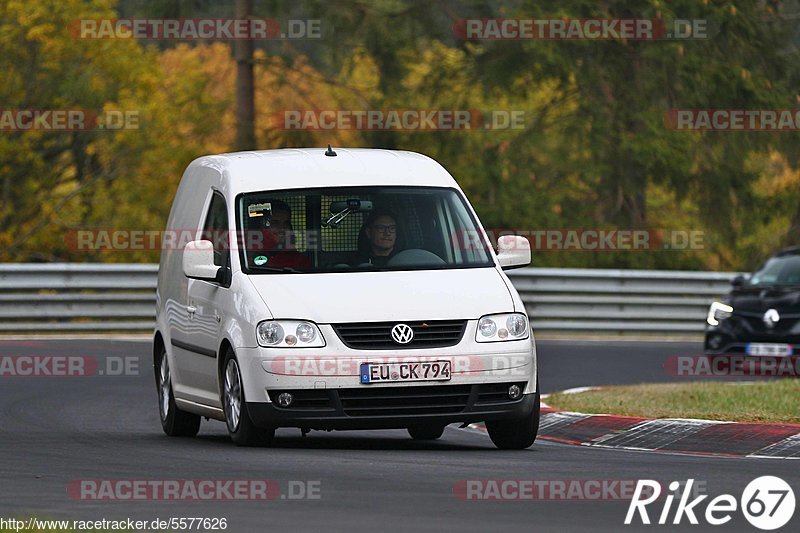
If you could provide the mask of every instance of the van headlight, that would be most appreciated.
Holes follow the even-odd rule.
[[[720,321],[728,318],[732,315],[733,307],[727,304],[719,302],[713,302],[710,307],[707,317],[707,323],[712,326],[718,326]]]
[[[257,337],[259,345],[265,347],[285,347],[289,348],[294,347],[303,348],[324,347],[325,343],[321,333],[317,325],[311,322],[306,321],[288,320],[269,320],[258,323],[257,330]]]
[[[508,313],[504,314],[488,315],[480,318],[476,334],[476,342],[493,342],[502,341],[521,340],[529,337],[529,328],[527,316],[521,313]]]

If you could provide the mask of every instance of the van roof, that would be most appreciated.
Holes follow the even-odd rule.
[[[200,157],[189,166],[215,167],[222,174],[225,188],[235,194],[265,190],[319,187],[375,185],[393,185],[458,187],[454,179],[439,163],[424,155],[413,152],[378,149],[356,149],[334,148],[335,157],[325,155],[326,150],[321,148],[298,148],[230,153]]]

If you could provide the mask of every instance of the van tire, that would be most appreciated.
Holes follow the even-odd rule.
[[[486,422],[487,431],[492,441],[498,449],[513,450],[518,450],[525,449],[531,446],[537,437],[540,417],[540,394],[537,380],[537,390],[535,394],[535,402],[531,413],[522,418],[518,418],[509,420],[489,421]]]
[[[221,378],[221,400],[225,417],[227,429],[232,440],[237,446],[269,446],[273,441],[275,428],[259,428],[253,422],[249,414],[239,364],[232,349],[228,348],[225,357]]]
[[[200,416],[179,409],[175,403],[171,380],[171,373],[165,347],[162,346],[154,366],[159,403],[159,411],[162,428],[166,435],[176,437],[195,437],[199,430],[201,420]]]
[[[407,428],[409,435],[415,440],[435,440],[441,437],[446,426],[440,425],[415,425]]]

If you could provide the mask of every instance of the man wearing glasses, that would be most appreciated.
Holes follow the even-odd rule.
[[[398,234],[397,217],[389,211],[373,211],[364,224],[359,242],[359,264],[371,264],[375,266],[385,266],[390,258],[397,252],[397,242]]]

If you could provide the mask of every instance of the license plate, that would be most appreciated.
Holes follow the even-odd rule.
[[[451,361],[426,361],[423,362],[364,363],[360,364],[360,383],[365,384],[391,382],[441,381],[449,381],[451,377]]]
[[[793,354],[793,348],[790,344],[770,343],[750,343],[746,345],[746,354],[754,356],[789,356]]]

